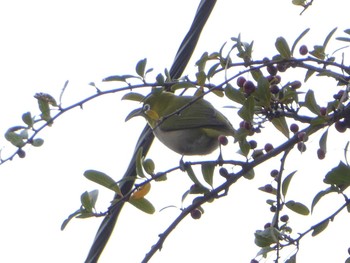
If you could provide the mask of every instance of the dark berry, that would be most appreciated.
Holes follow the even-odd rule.
[[[270,75],[266,77],[266,78],[271,85],[275,85],[280,83],[281,81],[281,77],[279,75],[275,75],[275,76]]]
[[[338,132],[343,133],[346,131],[347,127],[345,122],[343,121],[338,121],[335,123],[335,127]]]
[[[271,206],[270,209],[271,212],[276,212],[277,211],[277,207],[275,206]]]
[[[272,193],[273,189],[272,185],[270,184],[266,184],[264,187],[264,191],[269,192],[267,193]]]
[[[240,126],[242,129],[251,130],[252,128],[252,127],[251,123],[246,121],[242,121],[241,123],[240,121]]]
[[[299,143],[298,141],[297,147],[298,149],[301,153],[306,151],[306,144],[305,146],[304,142],[300,141]]]
[[[21,158],[25,158],[26,154],[26,152],[24,150],[20,149],[17,150],[17,155]]]
[[[320,160],[324,159],[326,154],[324,150],[319,148],[317,151],[317,155]]]
[[[290,87],[295,90],[300,88],[302,85],[303,84],[299,81],[297,80],[295,81],[294,81],[290,83]]]
[[[247,95],[249,95],[255,91],[256,87],[254,83],[252,81],[248,80],[244,83],[243,87],[244,91]]]
[[[269,151],[273,150],[273,145],[270,143],[266,143],[264,147],[264,150],[267,152],[271,152]]]
[[[219,174],[224,177],[226,178],[230,175],[229,174],[226,168],[222,167],[219,169]]]
[[[306,55],[308,53],[308,49],[306,45],[302,45],[301,47],[300,45],[299,52],[301,55]]]
[[[276,67],[275,66],[270,64],[271,65],[268,65],[266,69],[267,69],[268,73],[273,76],[277,74],[277,72],[278,72]]]
[[[300,132],[299,134],[298,132],[298,137],[299,141],[306,141],[307,140],[307,136],[305,132]]]
[[[266,229],[270,227],[271,227],[271,223],[269,222],[264,225],[264,229]]]
[[[287,222],[289,220],[289,216],[288,215],[284,215],[280,217],[280,220],[283,222]]]
[[[270,88],[270,92],[273,94],[278,94],[280,90],[278,86],[276,85],[272,85]]]
[[[276,177],[278,176],[279,172],[277,169],[275,169],[270,172],[271,177],[275,178]]]
[[[297,133],[299,131],[299,127],[296,123],[292,123],[290,126],[290,131],[294,133]]]
[[[268,57],[264,57],[262,61],[263,61],[264,64],[266,64],[270,62],[270,59]]]
[[[218,138],[219,143],[224,146],[226,146],[228,144],[228,140],[226,136],[222,135],[221,134]]]
[[[192,218],[195,219],[200,219],[202,214],[202,213],[199,209],[195,209],[190,212]]]
[[[344,93],[344,90],[340,90],[337,94],[333,95],[333,98],[337,100],[339,100],[343,97]]]
[[[255,149],[257,146],[257,142],[254,140],[252,140],[248,142],[250,146],[251,149]]]
[[[237,78],[237,83],[238,87],[243,88],[243,86],[246,81],[246,79],[242,76],[241,76]]]
[[[253,259],[249,262],[252,263],[259,263],[259,261],[255,259]]]
[[[322,116],[326,116],[327,114],[327,108],[325,107],[320,107],[320,115]]]
[[[285,72],[287,70],[288,66],[288,64],[284,63],[278,63],[277,66],[277,70],[280,72]]]

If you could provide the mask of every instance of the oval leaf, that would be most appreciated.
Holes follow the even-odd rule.
[[[333,186],[330,187],[325,190],[318,192],[315,196],[312,202],[311,209],[311,213],[312,213],[315,206],[320,200],[322,197],[328,194],[333,192],[337,192],[337,189]]]
[[[288,202],[284,204],[291,210],[301,215],[308,215],[310,213],[308,208],[306,206],[299,202],[292,201],[288,201]]]
[[[111,190],[119,194],[121,194],[121,192],[116,182],[109,176],[102,172],[94,170],[87,170],[84,172],[84,176],[88,179]]]
[[[204,180],[211,186],[213,185],[213,177],[215,166],[215,164],[210,162],[208,163],[203,163],[201,167],[202,172]]]
[[[288,190],[289,185],[291,180],[293,176],[296,172],[297,171],[294,171],[288,175],[283,181],[282,186],[282,193],[284,197],[285,197]]]
[[[23,114],[22,117],[23,122],[29,126],[27,127],[32,127],[34,123],[34,121],[33,120],[30,112],[27,112]]]
[[[233,88],[232,85],[228,84],[227,84],[224,90],[226,97],[231,100],[240,104],[242,104],[244,103],[246,99],[243,93],[237,89]]]
[[[285,117],[280,117],[276,118],[273,118],[271,121],[274,126],[285,136],[289,139],[289,130],[288,125],[286,121]]]
[[[284,59],[287,59],[291,58],[291,51],[287,42],[283,37],[278,37],[275,43],[276,48],[280,54]]]
[[[149,175],[153,175],[154,174],[155,166],[155,165],[152,159],[147,159],[143,161],[143,167],[147,174],[148,173]]]
[[[44,140],[40,138],[37,138],[33,140],[31,144],[35,147],[39,147],[43,145],[44,144]]]
[[[139,198],[141,199],[133,199],[129,200],[130,205],[131,204],[142,211],[149,214],[153,214],[155,211],[155,209],[151,202],[144,198]]]
[[[137,63],[136,68],[136,72],[139,76],[143,78],[145,75],[145,70],[147,62],[147,59],[146,58],[141,60]]]
[[[322,222],[313,227],[313,231],[311,235],[314,236],[318,235],[320,233],[326,229],[329,223],[329,220],[326,220]]]
[[[139,93],[133,92],[132,92],[125,94],[122,98],[122,100],[128,100],[142,102],[144,100],[145,96]]]

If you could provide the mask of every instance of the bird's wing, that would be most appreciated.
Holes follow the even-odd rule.
[[[169,131],[185,129],[204,128],[212,128],[220,130],[226,130],[230,133],[229,131],[233,129],[232,125],[222,113],[218,111],[209,103],[206,101],[202,100],[194,103],[179,113],[171,116],[162,120],[159,126],[161,130],[165,131]]]

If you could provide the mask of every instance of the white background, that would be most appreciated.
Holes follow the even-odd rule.
[[[36,92],[46,92],[58,98],[65,81],[71,81],[63,97],[63,106],[68,106],[94,93],[94,89],[87,84],[92,81],[102,89],[118,87],[115,83],[101,83],[102,78],[116,74],[133,74],[137,61],[146,57],[155,73],[150,78],[170,67],[176,52],[192,21],[199,2],[186,0],[170,1],[151,0],[147,1],[9,1],[0,3],[0,127],[3,133],[10,127],[21,123],[21,114],[27,111],[38,114],[37,103],[33,96]],[[84,110],[76,109],[67,113],[40,134],[46,143],[40,148],[26,148],[27,157],[23,159],[16,158],[0,167],[0,198],[1,204],[0,231],[0,262],[84,262],[101,219],[73,220],[64,231],[60,231],[60,225],[69,214],[79,208],[81,192],[98,188],[100,192],[99,210],[104,211],[114,194],[86,180],[82,175],[87,168],[101,170],[117,180],[123,175],[138,136],[145,122],[141,119],[124,123],[125,116],[139,104],[120,100],[122,94],[103,96],[84,106]],[[185,219],[166,241],[162,251],[150,262],[249,262],[259,250],[254,244],[254,233],[273,217],[264,201],[270,197],[256,188],[272,181],[269,175],[270,170],[279,167],[279,157],[257,172],[254,181],[240,180],[230,191],[229,196],[204,207],[205,213],[200,220]],[[240,33],[246,42],[255,41],[254,58],[259,59],[276,54],[274,43],[277,36],[283,36],[291,43],[306,27],[312,29],[304,40],[311,50],[313,44],[322,44],[325,37],[334,27],[338,27],[337,34],[349,27],[348,16],[349,4],[347,0],[322,1],[315,0],[312,7],[300,17],[301,8],[292,5],[290,1],[269,0],[232,1],[222,0],[217,3],[204,31],[186,73],[191,75],[195,70],[194,63],[204,51],[218,51],[222,44]],[[152,190],[148,197],[156,207],[157,213],[149,217],[128,204],[120,217],[114,234],[99,262],[140,262],[157,237],[179,213],[179,209],[171,208],[158,212],[162,208],[169,205],[181,206],[181,195],[192,184],[185,174],[178,172],[168,176],[168,182],[152,184]],[[343,157],[343,149],[348,133],[332,135],[326,160],[320,161],[316,159],[317,138],[310,142],[307,152],[302,155],[294,151],[285,172],[299,170],[292,182],[289,198],[310,204],[317,191],[327,187],[321,183],[325,173]],[[344,212],[320,236],[303,238],[298,258],[302,262],[344,262],[347,256],[349,230],[348,225],[349,216]],[[303,231],[338,208],[343,199],[333,196],[339,202],[331,204],[327,198],[317,207],[313,217],[300,217],[288,211],[295,234]],[[161,171],[177,165],[180,157],[155,141],[149,156],[156,162],[157,171]],[[310,82],[307,87],[319,92],[327,90],[332,94],[338,91],[334,83],[322,78],[321,82]],[[277,144],[285,139],[281,135],[265,133],[261,136],[260,148],[267,141]],[[3,138],[0,142],[4,159],[15,149]],[[345,45],[335,41],[330,44],[330,51]],[[237,146],[233,145],[223,149],[228,152],[237,151]],[[221,109],[227,116],[232,112],[227,109]],[[290,251],[282,255],[282,259],[288,258]],[[231,120],[236,128],[239,122]],[[273,257],[265,260],[272,263]],[[337,144],[337,138],[344,140]]]

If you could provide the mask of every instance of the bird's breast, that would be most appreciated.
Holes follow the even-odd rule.
[[[205,155],[210,153],[219,147],[217,136],[212,136],[207,133],[204,128],[187,129],[183,129],[170,131],[164,131],[158,127],[153,130],[156,137],[165,145],[172,150],[182,155]]]

